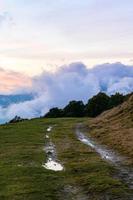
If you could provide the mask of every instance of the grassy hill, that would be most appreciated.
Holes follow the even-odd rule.
[[[0,128],[0,200],[74,200],[104,200],[108,199],[112,200],[116,199],[123,200],[128,200],[131,192],[128,188],[127,185],[116,177],[117,171],[112,165],[101,159],[97,153],[89,147],[83,144],[76,138],[75,131],[75,127],[77,123],[88,123],[88,118],[59,118],[57,119],[36,119],[13,124],[1,125]],[[64,171],[57,172],[45,169],[42,165],[46,162],[47,156],[44,150],[44,147],[47,142],[46,133],[47,135],[47,129],[49,125],[55,125],[51,132],[50,138],[56,147],[58,158],[64,167]],[[104,119],[104,114],[100,117]],[[109,116],[109,112],[105,115]]]
[[[129,99],[122,104],[114,108],[103,113],[99,116],[98,117],[88,121],[89,127],[89,134],[94,137],[98,139],[98,141],[111,147],[112,148],[117,150],[123,154],[129,156],[131,161],[133,162],[133,95],[131,95]]]

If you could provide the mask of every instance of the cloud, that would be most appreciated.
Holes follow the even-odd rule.
[[[1,13],[0,14],[0,25],[3,25],[4,22],[9,25],[9,24],[12,25],[14,24],[13,19],[9,12],[3,12]]]
[[[54,73],[45,71],[39,76],[34,77],[32,81],[32,86],[29,91],[35,94],[34,100],[12,105],[7,108],[0,108],[0,117],[1,121],[8,120],[12,118],[16,115],[26,118],[39,117],[37,116],[43,115],[47,112],[50,107],[57,106],[62,107],[67,104],[71,100],[82,100],[85,102],[94,95],[98,93],[99,91],[103,91],[109,94],[109,95],[118,92],[126,94],[133,91],[133,66],[128,66],[118,63],[98,65],[91,69],[88,69],[83,63],[77,62],[79,63],[73,63],[69,65],[65,65],[60,68]]]
[[[5,21],[7,19],[7,15],[4,14],[6,13],[2,13],[1,15],[0,13],[0,24],[4,23],[2,22]]]
[[[13,71],[5,70],[2,68],[0,68],[0,92],[1,94],[6,93],[12,93],[18,89],[20,90],[21,87],[21,90],[26,87],[30,87],[31,83],[31,81],[29,77],[20,73],[15,72]]]

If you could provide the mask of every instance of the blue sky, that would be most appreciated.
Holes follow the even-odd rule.
[[[31,76],[40,73],[43,69],[52,71],[59,66],[65,64],[77,61],[83,61],[89,68],[96,64],[107,62],[113,62],[120,61],[124,63],[133,64],[133,25],[132,27],[133,19],[133,1],[129,0],[70,0],[72,1],[64,0],[5,0],[1,0],[0,4],[0,66],[5,69],[16,70],[14,71],[23,72]]]

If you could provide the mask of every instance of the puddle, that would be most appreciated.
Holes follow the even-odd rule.
[[[79,129],[81,128],[77,128],[76,131],[76,135],[78,139],[79,140],[83,143],[89,146],[97,152],[101,157],[103,159],[109,162],[115,166],[118,171],[118,178],[119,178],[125,182],[132,190],[133,188],[133,169],[125,165],[126,158],[123,157],[118,155],[114,152],[108,149],[102,145],[97,144],[96,142],[89,137],[85,136],[85,134]]]
[[[48,158],[47,164],[46,162],[45,165],[42,166],[45,167],[47,169],[55,171],[62,171],[63,170],[63,166],[59,163],[53,160],[51,159],[53,158]]]
[[[117,155],[113,152],[109,150],[108,150],[102,146],[97,144],[91,139],[83,134],[80,130],[77,130],[76,133],[77,136],[80,141],[85,144],[89,146],[97,152],[102,158],[103,159],[107,160],[115,164],[119,164],[119,161],[120,163],[123,159],[123,158]]]
[[[49,139],[49,135],[46,135],[46,139]]]
[[[51,126],[50,125],[47,129],[47,132],[50,132],[51,131],[53,127]]]
[[[59,162],[57,158],[56,150],[55,146],[52,142],[48,134],[46,134],[46,138],[50,140],[49,141],[44,148],[45,153],[46,151],[47,157],[47,161],[46,163],[42,165],[45,169],[47,169],[55,171],[62,171],[64,168],[63,167]],[[51,132],[52,128],[54,127],[50,126],[47,128],[47,132]]]

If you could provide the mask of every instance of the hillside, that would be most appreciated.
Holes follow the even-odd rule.
[[[133,196],[132,192],[122,180],[117,175],[117,171],[114,166],[104,160],[90,147],[82,143],[77,137],[75,133],[75,126],[80,123],[87,123],[89,118],[73,118],[43,119],[39,119],[29,120],[17,123],[2,125],[0,127],[0,195],[0,200],[45,200],[108,200],[106,199],[115,200],[113,199],[122,200],[132,200]],[[52,170],[49,168],[56,168],[56,170]]]
[[[133,95],[131,95],[129,99],[122,104],[114,108],[103,113],[97,117],[93,119],[89,120],[89,134],[94,137],[98,139],[98,141],[111,147],[111,148],[115,149],[124,154],[129,156],[132,160],[133,162]]]
[[[44,118],[28,120],[15,123],[11,123],[0,126],[0,200],[38,200],[93,200],[115,200],[133,200],[133,169],[131,165],[123,160],[119,160],[120,157],[113,153],[118,151],[126,155],[128,155],[133,162],[133,94],[128,100],[119,106],[105,112],[98,117],[93,119],[87,118]],[[103,145],[99,145],[99,143],[105,144],[110,151]],[[84,128],[87,124],[88,129]],[[112,151],[116,149],[117,151]]]

